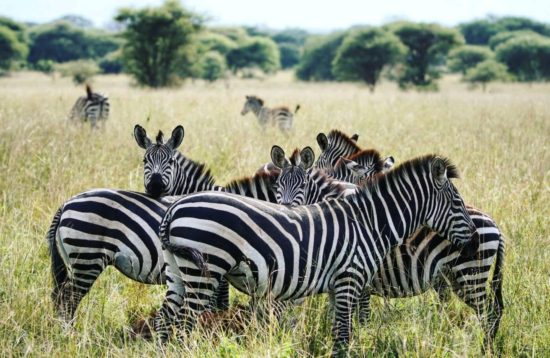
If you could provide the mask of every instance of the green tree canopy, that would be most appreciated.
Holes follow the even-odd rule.
[[[210,51],[203,55],[198,63],[199,71],[199,77],[206,80],[210,82],[223,78],[227,68],[226,61],[225,57],[217,51]]]
[[[509,72],[513,74],[518,80],[527,82],[549,80],[550,78],[550,39],[542,36],[518,36],[512,38],[496,47],[496,56],[499,61],[507,65]]]
[[[490,38],[502,31],[501,27],[495,23],[494,19],[483,19],[481,20],[475,20],[470,22],[464,23],[459,25],[459,29],[464,37],[467,44],[478,45],[487,45]]]
[[[19,61],[23,61],[27,55],[28,51],[27,45],[19,39],[17,32],[13,31],[11,28],[0,25],[0,72],[7,71],[13,68],[15,64]]]
[[[489,40],[489,47],[493,50],[495,50],[497,46],[515,37],[522,36],[541,36],[541,35],[531,30],[522,30],[518,31],[507,31],[501,32],[494,36]]]
[[[346,37],[339,49],[333,63],[333,72],[337,79],[359,81],[364,81],[373,92],[375,86],[379,79],[382,69],[386,66],[395,63],[405,51],[404,47],[396,36],[391,33],[375,28],[354,31]]]
[[[494,57],[493,52],[488,48],[483,46],[469,45],[465,45],[454,49],[449,52],[448,59],[448,66],[450,70],[456,72],[460,72],[464,75],[468,69],[475,67],[479,63]]]
[[[510,78],[506,66],[492,59],[488,59],[479,63],[474,67],[467,70],[464,80],[470,83],[475,84],[481,84],[483,91],[485,91],[487,83],[500,80],[506,80]]]
[[[161,87],[171,85],[177,82],[177,79],[186,76],[190,67],[186,52],[191,43],[192,35],[200,29],[202,21],[198,16],[185,9],[176,0],[169,0],[159,7],[150,7],[136,10],[132,9],[122,9],[115,19],[127,26],[124,35],[126,42],[123,48],[123,57],[126,71],[134,76],[139,84],[154,87]]]
[[[212,51],[215,51],[223,55],[225,55],[229,52],[237,47],[236,43],[228,37],[218,33],[206,31],[198,33],[194,40],[197,47],[197,53],[204,53]]]
[[[307,40],[305,45],[304,52],[297,67],[296,75],[300,80],[311,81],[327,81],[334,80],[335,78],[332,71],[332,63],[336,55],[338,49],[344,40],[345,36],[345,33],[336,33],[326,36],[319,36],[313,37]]]
[[[408,48],[405,60],[405,68],[399,79],[399,84],[403,89],[412,85],[422,88],[431,88],[436,86],[434,80],[440,77],[440,64],[444,61],[444,57],[448,52],[452,48],[463,43],[462,37],[456,30],[445,28],[435,24],[415,23],[405,23],[395,28],[395,33],[400,39],[403,44]]]
[[[279,50],[277,46],[270,38],[264,37],[251,37],[246,40],[236,48],[230,51],[227,55],[227,62],[229,67],[234,73],[245,68],[258,68],[267,73],[271,73],[280,68],[280,61]]]
[[[122,41],[115,36],[99,30],[91,30],[87,31],[65,22],[57,22],[55,23],[38,26],[32,29],[30,33],[31,41],[30,52],[28,60],[33,64],[41,60],[51,60],[57,62],[65,62],[80,59],[98,59],[119,48]]]
[[[294,66],[299,63],[301,55],[301,51],[299,46],[293,43],[286,42],[278,44],[280,55],[281,67],[284,69],[290,68]]]

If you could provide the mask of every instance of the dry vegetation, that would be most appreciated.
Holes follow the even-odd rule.
[[[84,92],[64,79],[53,79],[37,74],[17,74],[0,82],[0,356],[152,356],[161,350],[155,343],[132,339],[128,331],[130,323],[160,305],[164,288],[136,284],[112,269],[102,276],[79,308],[75,329],[64,329],[54,315],[50,300],[51,280],[45,233],[58,206],[76,193],[95,187],[142,189],[141,151],[132,138],[133,125],[139,123],[152,133],[161,128],[168,134],[176,124],[184,124],[185,136],[181,151],[191,158],[207,163],[220,183],[254,172],[263,163],[268,162],[271,145],[277,144],[288,150],[309,145],[316,149],[315,134],[335,128],[360,135],[359,143],[395,157],[397,162],[434,151],[452,158],[462,172],[462,180],[456,182],[466,201],[492,214],[507,238],[504,296],[506,307],[497,341],[503,356],[550,356],[550,85],[493,84],[487,93],[471,92],[451,78],[444,82],[440,93],[399,92],[392,84],[384,84],[373,95],[364,87],[347,84],[308,84],[292,82],[288,74],[262,81],[234,81],[212,85],[190,84],[179,90],[149,90],[133,88],[126,77],[97,77],[94,88],[110,94],[112,114],[103,131],[91,131],[88,126],[70,125],[65,119],[76,97]],[[432,292],[420,297],[386,302],[374,298],[372,322],[366,328],[356,329],[351,349],[360,356],[373,353],[406,356],[479,356],[483,333],[473,312],[455,297],[442,305]],[[318,297],[288,314],[288,319],[297,319],[297,328],[291,329],[285,324],[264,327],[253,321],[241,332],[199,329],[185,343],[170,343],[162,352],[169,356],[314,356],[330,354],[330,320],[325,312],[326,298]],[[262,134],[253,116],[240,116],[245,94],[256,94],[265,98],[268,105],[301,105],[292,136],[286,137],[274,129]],[[235,300],[243,302],[247,298],[233,294]]]

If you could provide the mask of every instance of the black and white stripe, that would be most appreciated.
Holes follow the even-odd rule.
[[[264,101],[257,96],[247,95],[245,103],[240,115],[245,115],[249,112],[252,112],[256,116],[261,127],[264,128],[269,125],[276,125],[282,132],[288,132],[291,130],[293,123],[294,117],[301,105],[297,105],[294,112],[292,112],[286,107],[281,107],[269,108],[264,105]]]
[[[108,119],[109,116],[110,106],[108,97],[100,93],[92,91],[91,87],[87,83],[86,88],[86,96],[79,97],[73,106],[70,113],[70,119],[75,120],[90,121],[92,127],[96,127],[99,121]]]
[[[52,296],[57,312],[67,321],[72,319],[80,301],[88,292],[95,281],[107,266],[111,265],[128,277],[139,282],[150,284],[165,283],[164,270],[165,266],[158,233],[160,221],[168,205],[173,201],[175,197],[165,197],[155,198],[146,194],[121,190],[97,189],[79,194],[65,202],[56,213],[47,236],[50,248],[54,286]],[[179,138],[183,136],[183,129],[178,125],[168,143],[163,143],[161,133],[157,137],[157,144],[146,145],[145,168],[152,168],[145,175],[145,186],[154,193],[171,194],[185,194],[200,190],[221,190],[272,202],[276,202],[275,192],[272,185],[277,176],[261,175],[233,181],[225,187],[216,186],[213,179],[204,165],[191,161],[174,149],[182,142]],[[228,286],[220,295],[215,305],[222,308],[228,305]],[[151,141],[141,134],[136,136],[139,145]],[[175,185],[164,181],[165,176],[179,184]],[[164,173],[171,167],[178,167],[168,175]],[[153,181],[154,175],[158,175],[159,179]],[[184,180],[179,180],[179,176],[185,176]]]
[[[474,231],[472,222],[456,189],[449,179],[457,176],[456,170],[447,160],[430,155],[403,164],[369,185],[357,194],[343,199],[323,201],[317,204],[292,209],[230,194],[217,192],[192,194],[180,199],[169,208],[161,224],[160,235],[163,244],[167,271],[168,290],[162,307],[155,319],[155,328],[163,340],[167,339],[169,324],[181,322],[187,330],[193,328],[195,316],[207,308],[222,279],[227,279],[234,287],[256,298],[267,297],[281,301],[298,299],[315,294],[328,293],[334,298],[336,317],[334,321],[335,352],[347,346],[351,328],[351,313],[361,294],[370,282],[387,252],[425,224],[447,236],[457,245],[468,247]]]
[[[328,136],[323,133],[319,133],[316,138],[316,139],[321,150],[321,152],[314,166],[317,169],[331,169],[335,167],[337,162],[343,157],[346,158],[362,150],[356,143],[358,138],[357,134],[352,135],[351,137],[338,130],[331,130],[328,135]]]

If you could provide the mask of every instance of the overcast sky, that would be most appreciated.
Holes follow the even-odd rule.
[[[313,31],[328,31],[336,29],[344,29],[357,24],[379,25],[393,20],[402,19],[415,21],[436,22],[446,25],[453,25],[491,14],[499,16],[508,15],[529,17],[541,21],[550,22],[550,0],[379,0],[375,1],[361,0],[276,0],[269,1],[254,0],[183,0],[183,5],[210,18],[209,25],[252,25],[280,29],[291,27],[298,27]],[[0,15],[7,16],[19,21],[46,22],[68,14],[76,14],[89,18],[98,26],[102,26],[111,21],[117,10],[122,7],[132,7],[155,6],[161,4],[161,0],[0,0]]]

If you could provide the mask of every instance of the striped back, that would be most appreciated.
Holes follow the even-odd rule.
[[[381,159],[379,152],[373,149],[369,149],[358,152],[347,158],[342,157],[337,162],[334,168],[325,170],[325,173],[336,180],[351,183],[357,185],[363,185],[371,178],[378,174],[386,172],[393,167],[394,160],[391,156],[384,159]]]
[[[74,120],[90,121],[92,127],[95,127],[100,120],[105,120],[109,117],[110,106],[108,97],[100,93],[94,93],[89,85],[86,85],[86,96],[79,97],[71,109],[70,118]]]
[[[318,158],[314,166],[317,169],[330,169],[334,168],[336,164],[341,157],[348,157],[356,153],[361,151],[361,149],[356,143],[359,135],[355,134],[350,137],[339,130],[331,130],[327,136],[323,133],[319,133],[316,138],[322,152]]]

